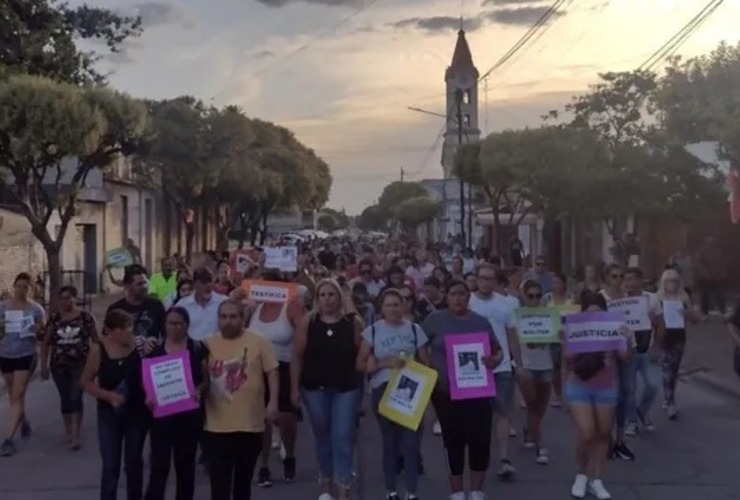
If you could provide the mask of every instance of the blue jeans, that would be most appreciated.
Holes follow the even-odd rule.
[[[406,493],[416,494],[418,490],[419,462],[422,433],[422,425],[415,432],[389,420],[378,412],[379,404],[388,384],[384,384],[372,390],[372,406],[380,428],[382,443],[382,467],[386,491],[391,492],[396,491],[397,459],[400,454],[403,459]]]
[[[615,411],[615,422],[617,433],[624,430],[627,418],[630,397],[634,397],[634,387],[635,383],[634,370],[630,368],[630,361],[623,361],[617,358],[616,363],[616,370],[618,389],[618,394],[617,403]]]
[[[637,423],[639,417],[647,416],[652,406],[659,389],[660,379],[660,370],[658,364],[650,359],[649,352],[641,353],[635,352],[630,359],[629,365],[630,375],[632,382],[632,389],[627,401],[627,421],[633,423]],[[638,378],[642,379],[642,384],[643,388],[639,398],[637,398],[637,392]]]
[[[323,389],[315,390],[302,389],[302,398],[311,426],[315,441],[315,451],[321,480],[331,480],[338,486],[346,488],[351,486],[355,438],[361,392],[360,388],[343,392]]]
[[[141,416],[117,414],[111,407],[99,407],[97,417],[98,435],[102,466],[100,500],[116,500],[121,469],[122,455],[126,470],[127,496],[128,500],[141,500],[143,493],[143,460],[142,456],[147,430],[147,424]]]

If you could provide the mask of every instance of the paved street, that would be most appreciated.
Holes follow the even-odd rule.
[[[631,443],[638,457],[636,463],[612,462],[605,481],[616,500],[666,500],[680,497],[692,500],[716,500],[740,498],[740,477],[737,473],[740,451],[733,443],[740,434],[740,397],[735,396],[739,385],[726,369],[730,362],[729,351],[722,347],[721,325],[708,325],[691,332],[690,341],[695,353],[687,358],[686,371],[677,395],[682,413],[679,422],[667,422],[658,407],[655,411],[658,428],[655,434],[632,438]],[[30,442],[21,444],[20,453],[11,459],[0,459],[0,497],[4,500],[91,500],[96,498],[99,470],[93,419],[85,424],[85,448],[77,453],[66,452],[60,445],[61,427],[57,395],[52,383],[35,381],[30,389],[28,412],[35,429],[35,435]],[[487,485],[490,498],[554,500],[567,498],[574,469],[572,446],[572,427],[565,412],[553,408],[546,418],[546,444],[550,450],[551,465],[545,467],[534,464],[534,455],[516,443],[513,456],[519,471],[518,482],[502,485],[492,478]],[[255,499],[287,500],[316,498],[311,435],[308,427],[302,425],[298,456],[299,469],[298,480],[292,485],[279,484],[267,491],[255,489]],[[380,464],[379,438],[374,419],[366,416],[361,433],[360,470],[365,499],[383,498]],[[446,499],[445,463],[440,438],[428,434],[423,442],[427,477],[421,481],[421,499]],[[207,477],[199,475],[197,498],[208,498]],[[7,406],[0,400],[0,421],[5,422]],[[88,412],[92,416],[95,404],[88,399]],[[727,390],[717,389],[717,384],[725,384]]]

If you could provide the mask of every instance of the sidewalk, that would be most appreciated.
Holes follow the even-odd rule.
[[[734,345],[728,333],[723,319],[719,317],[712,317],[708,322],[689,328],[687,345],[680,375],[683,378],[699,384],[706,389],[740,401],[740,379],[734,371],[733,364],[733,357]]]

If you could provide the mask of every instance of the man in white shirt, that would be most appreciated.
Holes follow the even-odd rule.
[[[503,480],[512,480],[516,472],[508,456],[508,448],[510,425],[510,414],[512,401],[515,388],[515,380],[512,368],[512,357],[520,363],[520,348],[514,324],[514,309],[509,299],[495,290],[502,290],[502,285],[505,281],[505,275],[489,263],[481,263],[477,270],[478,290],[470,296],[469,309],[487,318],[491,325],[503,352],[504,357],[502,361],[494,370],[494,375],[497,392],[494,402],[494,411],[497,416],[496,428],[501,463],[498,473],[499,478]]]
[[[214,275],[208,268],[198,268],[193,275],[193,284],[194,292],[189,296],[183,298],[174,305],[187,310],[190,320],[189,335],[193,340],[202,341],[205,337],[219,331],[218,320],[218,309],[220,304],[226,300],[226,296],[213,292]]]

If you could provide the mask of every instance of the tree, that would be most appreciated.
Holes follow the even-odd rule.
[[[440,202],[425,195],[412,198],[403,201],[395,208],[394,215],[405,230],[409,231],[414,229],[421,224],[429,222],[439,213],[441,206]]]
[[[146,139],[138,149],[138,165],[141,171],[153,181],[160,185],[164,194],[172,203],[179,217],[184,219],[187,211],[195,209],[201,195],[218,181],[218,176],[209,170],[209,146],[206,139],[207,128],[206,117],[210,110],[201,102],[189,97],[181,97],[176,99],[161,101],[148,101],[147,106],[151,116],[151,124]],[[191,258],[193,249],[194,228],[192,223],[187,223],[185,229],[185,252],[187,260]]]
[[[665,75],[659,79],[655,100],[663,126],[667,132],[680,141],[687,143],[705,141],[718,141],[725,156],[731,159],[736,166],[740,165],[740,94],[737,85],[740,80],[740,43],[734,46],[722,43],[714,50],[708,54],[686,60],[679,57],[672,59]]]
[[[339,211],[329,208],[322,209],[317,221],[319,229],[330,232],[336,230],[349,228],[350,223],[349,217],[348,217],[344,210]]]
[[[377,205],[372,205],[365,208],[360,215],[357,222],[359,228],[365,231],[379,231],[387,229],[387,219],[386,219],[382,209]]]
[[[97,71],[95,65],[100,56],[93,51],[83,51],[76,44],[79,39],[102,41],[112,53],[120,51],[122,42],[141,33],[141,18],[117,15],[113,10],[86,6],[72,7],[56,0],[3,0],[0,4],[0,65],[15,73],[23,73],[47,77],[57,81],[79,84],[92,83],[103,83],[105,76]]]
[[[146,109],[143,104],[125,95],[103,87],[78,86],[55,82],[45,78],[24,75],[11,77],[0,85],[0,187],[18,206],[21,213],[28,219],[33,234],[43,245],[48,261],[50,299],[54,301],[62,279],[60,250],[70,222],[76,213],[78,192],[84,187],[89,174],[96,169],[105,169],[118,157],[132,154],[136,143],[145,132],[147,119]],[[50,232],[50,225],[55,214],[58,219],[58,229],[54,237]]]

